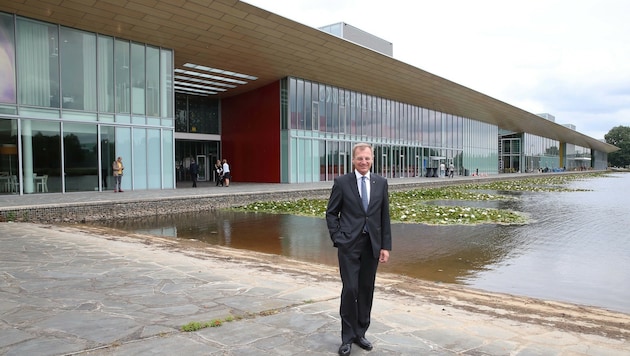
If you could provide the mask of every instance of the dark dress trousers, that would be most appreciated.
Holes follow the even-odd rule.
[[[392,246],[387,180],[381,176],[370,174],[370,189],[368,210],[364,210],[355,173],[353,172],[336,178],[333,185],[326,213],[327,226],[333,243],[338,249],[339,268],[343,286],[341,295],[340,312],[342,324],[342,344],[350,343],[358,337],[364,337],[370,323],[375,277],[381,249],[391,250]],[[369,232],[364,233],[364,229]]]

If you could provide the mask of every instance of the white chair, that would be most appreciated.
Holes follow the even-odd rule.
[[[43,175],[42,177],[38,179],[37,184],[37,188],[36,186],[37,192],[48,192],[47,182],[48,176],[49,175]]]

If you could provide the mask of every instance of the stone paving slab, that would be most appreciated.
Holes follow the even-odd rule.
[[[326,276],[316,273],[299,273],[258,263],[219,256],[197,256],[192,252],[169,248],[157,238],[154,243],[123,236],[110,236],[83,231],[79,228],[20,223],[0,223],[0,355],[336,355],[340,340],[340,323],[338,313],[339,280],[334,270]],[[352,355],[630,355],[629,340],[557,329],[552,325],[533,324],[435,304],[419,296],[401,294],[381,288],[376,291],[372,325],[367,336],[375,345],[374,351],[367,352],[355,346]],[[192,321],[205,322],[234,316],[234,321],[224,321],[221,326],[205,328],[194,332],[182,332],[181,326]]]

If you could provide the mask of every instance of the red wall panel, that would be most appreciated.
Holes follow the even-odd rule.
[[[250,92],[226,99],[221,100],[221,116],[222,158],[226,158],[229,163],[234,182],[257,182],[280,183],[280,82],[276,82]]]

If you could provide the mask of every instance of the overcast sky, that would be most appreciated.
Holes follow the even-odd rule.
[[[343,21],[392,43],[394,58],[535,114],[548,113],[555,116],[557,124],[575,124],[576,130],[597,139],[603,139],[605,134],[616,125],[630,126],[630,0],[620,0],[420,0],[244,0],[251,4],[295,21],[315,28]]]

